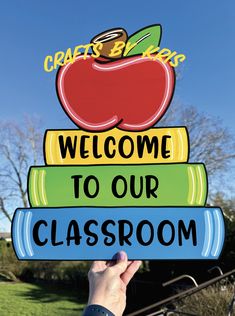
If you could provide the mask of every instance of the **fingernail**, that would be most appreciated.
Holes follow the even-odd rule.
[[[118,253],[115,253],[115,256],[114,254],[111,260],[114,261],[118,260]]]
[[[122,260],[122,261],[126,259],[126,253],[123,251],[119,251],[121,252],[118,252],[117,256],[117,260]]]

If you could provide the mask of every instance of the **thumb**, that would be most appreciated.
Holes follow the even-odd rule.
[[[127,254],[123,251],[121,251],[117,253],[116,258],[117,256],[117,261],[115,265],[113,267],[112,265],[112,270],[116,271],[116,273],[120,275],[126,271],[128,264],[128,259]]]

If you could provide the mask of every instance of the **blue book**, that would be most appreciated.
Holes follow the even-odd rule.
[[[116,252],[122,250],[126,251],[130,260],[136,260],[167,259],[171,260],[182,259],[218,259],[223,247],[225,235],[224,219],[220,208],[203,207],[129,207],[117,208],[99,207],[95,208],[89,207],[82,207],[68,208],[44,208],[16,209],[12,224],[12,237],[14,249],[19,260],[110,260]]]

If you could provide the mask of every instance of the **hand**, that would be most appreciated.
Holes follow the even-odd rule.
[[[137,270],[138,270],[141,264],[141,261],[128,261],[127,254],[122,251],[117,254],[117,259],[116,263],[112,261],[104,262],[106,261],[94,261],[88,274],[89,282],[89,296],[88,305],[96,304],[101,305],[108,309],[116,316],[121,316],[125,310],[126,304],[126,289],[128,284]]]

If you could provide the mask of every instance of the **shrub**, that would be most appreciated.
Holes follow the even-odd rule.
[[[16,277],[20,277],[22,271],[27,264],[26,262],[18,261],[13,250],[12,245],[10,242],[6,242],[5,240],[0,240],[0,270],[3,271],[7,270],[8,272],[13,273]]]
[[[84,289],[88,289],[87,274],[91,263],[80,261],[71,261],[67,262],[63,261],[19,261],[16,257],[11,243],[1,240],[0,243],[0,271],[7,271],[12,273],[18,278],[23,281],[29,282],[40,281],[47,282],[68,284],[72,285],[76,287],[81,287]]]
[[[181,312],[190,313],[200,316],[224,316],[228,315],[228,307],[232,300],[234,293],[234,286],[228,283],[226,284],[220,283],[214,285],[202,290],[199,292],[185,298],[177,304],[177,310],[180,310]],[[231,315],[235,315],[235,311],[234,313]]]

